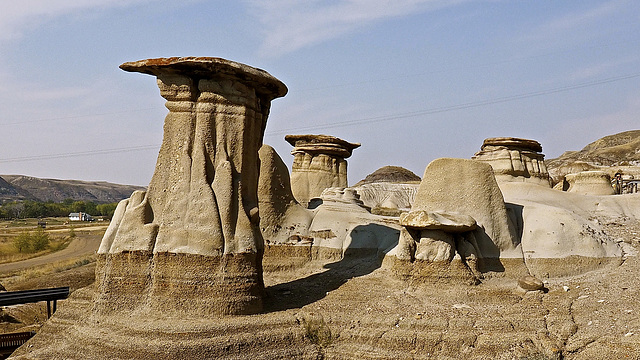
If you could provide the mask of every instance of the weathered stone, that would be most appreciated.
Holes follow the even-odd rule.
[[[509,137],[497,137],[495,138],[489,138],[484,141],[480,151],[473,156],[472,159],[489,163],[492,167],[498,181],[523,181],[530,182],[547,186],[551,186],[549,175],[544,162],[544,154],[541,153],[542,147],[539,142],[532,140]]]
[[[288,169],[285,163],[271,146],[264,145],[259,149],[260,167],[260,174],[258,184],[258,197],[260,213],[260,225],[263,236],[267,244],[292,243],[291,239],[295,239],[294,243],[298,243],[307,236],[309,226],[314,215],[298,203],[292,194]]]
[[[585,171],[574,174],[569,174],[564,177],[569,184],[569,187],[567,191],[570,192],[585,195],[614,195],[615,191],[611,184],[611,178],[606,172],[600,171]]]
[[[287,89],[284,84],[263,70],[219,58],[186,57],[151,59],[121,64],[123,70],[154,75],[169,110],[165,120],[163,140],[153,177],[146,192],[137,192],[120,204],[100,247],[97,286],[99,290],[96,308],[99,312],[110,312],[116,303],[127,304],[126,310],[157,310],[196,315],[258,313],[262,308],[263,284],[261,262],[264,246],[258,223],[258,150],[261,145],[271,100],[286,95]]]
[[[447,232],[465,232],[474,230],[476,227],[476,221],[470,216],[456,213],[438,212],[429,212],[421,210],[401,214],[400,219],[400,225],[416,229],[435,230],[443,230]]]
[[[377,183],[368,183],[352,187],[360,196],[361,200],[374,211],[377,209],[395,209],[408,211],[413,203],[419,186],[419,182],[415,183],[402,183],[381,182]]]
[[[420,177],[409,170],[398,166],[383,166],[367,176],[362,180],[355,184],[354,186],[360,186],[365,184],[378,183],[394,183],[398,184],[417,183],[421,181]]]
[[[360,147],[359,143],[351,143],[335,137],[324,135],[288,135],[284,137],[294,148],[291,152],[294,156],[291,176],[292,192],[296,199],[303,205],[307,205],[310,199],[320,196],[324,189],[332,187],[339,187],[344,188],[348,186],[347,177],[347,163],[345,159],[351,156],[353,149]]]
[[[309,234],[313,239],[313,251],[317,253],[325,252],[329,254],[333,253],[336,259],[340,259],[351,253],[362,252],[371,254],[386,253],[397,244],[400,228],[395,218],[390,219],[371,214],[366,206],[360,200],[356,192],[348,188],[328,188],[321,194],[321,204],[315,210],[315,215],[309,229]]]
[[[518,238],[509,223],[506,209],[501,191],[496,182],[491,167],[484,163],[471,160],[448,158],[441,158],[433,161],[427,166],[414,203],[411,211],[440,212],[466,214],[473,217],[479,226],[477,233],[478,241],[484,256],[493,257],[499,257],[501,251],[513,249],[518,245]]]
[[[418,245],[425,239],[423,247],[431,248],[423,251],[425,259],[435,258],[447,261],[453,258],[447,251],[455,249],[471,271],[505,271],[499,260],[502,257],[522,259],[522,253],[519,249],[519,240],[514,228],[508,220],[506,206],[490,165],[479,161],[460,159],[443,158],[432,161],[427,167],[410,213],[402,217],[401,224],[406,227],[401,233],[397,249],[394,253],[399,259],[412,261],[418,257]],[[427,230],[429,226],[444,227],[449,236]],[[459,232],[459,236],[450,236]]]
[[[523,289],[529,291],[535,291],[544,289],[544,283],[539,279],[535,277],[530,275],[526,275],[518,279],[518,285]]]
[[[422,230],[420,233],[420,238],[416,245],[415,259],[420,260],[424,260],[433,262],[438,261],[443,261],[450,262],[453,258],[455,254],[455,244],[453,236],[441,230]]]

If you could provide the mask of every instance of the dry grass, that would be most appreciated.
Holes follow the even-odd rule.
[[[96,255],[93,254],[73,259],[60,261],[40,266],[36,268],[30,268],[14,272],[15,273],[8,274],[1,280],[3,285],[7,286],[33,279],[59,273],[70,270],[96,262]]]
[[[0,221],[0,264],[19,261],[37,257],[61,250],[67,247],[75,235],[75,231],[73,225],[65,224],[66,218],[46,218],[44,219],[24,219]],[[37,230],[39,221],[45,221],[47,224],[45,231],[49,236],[50,242],[49,246],[46,250],[33,253],[19,252],[17,248],[13,245],[13,240],[22,233],[27,232],[33,232]]]
[[[7,235],[0,235],[0,264],[15,262],[37,257],[61,250],[67,247],[71,241],[73,237],[62,235],[58,233],[52,236],[49,232],[46,232],[50,234],[50,242],[48,248],[45,250],[33,253],[21,252],[13,245],[13,240],[17,234]]]

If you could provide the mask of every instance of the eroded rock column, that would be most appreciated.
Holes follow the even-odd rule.
[[[538,141],[526,139],[507,137],[498,137],[494,138],[488,138],[484,140],[481,150],[472,157],[473,159],[489,163],[492,167],[497,181],[521,181],[534,183],[550,187],[550,180],[548,171],[544,162],[544,154],[542,154],[542,146]]]
[[[323,190],[332,187],[347,187],[347,163],[345,159],[351,156],[353,149],[359,147],[360,143],[351,143],[333,136],[321,135],[286,135],[285,140],[295,147],[291,152],[294,158],[291,175],[292,191],[297,201],[306,206],[310,199],[321,196]]]
[[[259,169],[258,150],[261,146],[271,100],[285,95],[287,90],[284,84],[262,70],[219,58],[189,58],[152,59],[121,64],[123,70],[154,75],[169,112],[165,119],[163,140],[153,177],[146,192],[137,192],[120,204],[99,249],[99,260],[96,277],[100,295],[96,302],[99,311],[110,312],[115,303],[132,310],[158,310],[198,315],[207,314],[245,314],[261,312],[263,291],[262,268],[263,241],[259,228],[257,189]]]

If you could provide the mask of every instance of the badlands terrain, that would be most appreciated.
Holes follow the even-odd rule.
[[[71,299],[62,302],[56,315],[47,322],[43,303],[2,309],[4,331],[39,330],[48,335],[35,338],[15,353],[17,358],[83,358],[108,359],[235,358],[258,359],[281,358],[337,359],[350,358],[375,359],[626,359],[640,359],[640,260],[637,255],[640,248],[640,223],[622,212],[593,211],[589,219],[600,237],[617,244],[625,251],[618,260],[597,265],[587,264],[588,271],[574,271],[580,262],[572,262],[568,271],[558,264],[551,267],[557,274],[539,275],[545,289],[528,292],[518,285],[518,279],[500,274],[487,274],[476,286],[454,281],[399,276],[392,266],[383,266],[384,254],[344,254],[333,259],[313,255],[310,248],[300,248],[301,254],[283,259],[278,247],[267,247],[264,263],[265,302],[262,314],[243,316],[218,316],[208,319],[187,319],[162,313],[148,313],[122,319],[113,318],[96,326],[103,318],[83,318],[80,314],[91,313],[96,294],[95,263],[35,276],[5,273],[1,281],[10,290],[70,285],[74,292]],[[393,175],[399,172],[383,168],[374,175],[372,183],[401,182]],[[613,195],[637,203],[638,194]],[[583,196],[580,201],[597,202],[601,197]],[[504,201],[519,197],[507,189]],[[415,178],[403,174],[407,184],[415,183]],[[579,161],[590,163],[588,156]]]
[[[28,342],[11,355],[13,359],[394,359],[582,359],[637,358],[640,348],[638,263],[640,204],[633,173],[637,160],[609,164],[596,160],[597,171],[562,171],[550,176],[539,141],[504,136],[485,139],[471,159],[440,158],[429,162],[420,181],[404,171],[381,169],[356,186],[347,187],[347,160],[360,145],[328,135],[287,135],[294,158],[290,173],[279,154],[262,140],[272,101],[287,94],[287,86],[264,70],[216,57],[175,57],[140,60],[119,65],[122,70],[154,76],[168,111],[155,170],[149,186],[120,201],[95,253],[95,265],[74,267],[68,277],[65,271],[35,279],[7,279],[7,287],[63,285],[70,280],[75,291]],[[38,326],[40,320],[18,315],[27,306],[3,309],[3,317],[14,326]],[[635,132],[614,141],[602,141],[603,146],[637,148]],[[383,173],[400,173],[391,181]],[[629,166],[622,171],[602,166]]]

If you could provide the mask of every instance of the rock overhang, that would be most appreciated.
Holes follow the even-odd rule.
[[[230,77],[235,78],[248,85],[255,88],[256,92],[271,99],[285,96],[288,90],[285,84],[264,70],[240,63],[216,57],[170,57],[166,58],[155,58],[123,63],[119,66],[122,70],[130,72],[138,72],[156,76],[168,73],[172,73],[207,79],[222,77]]]

